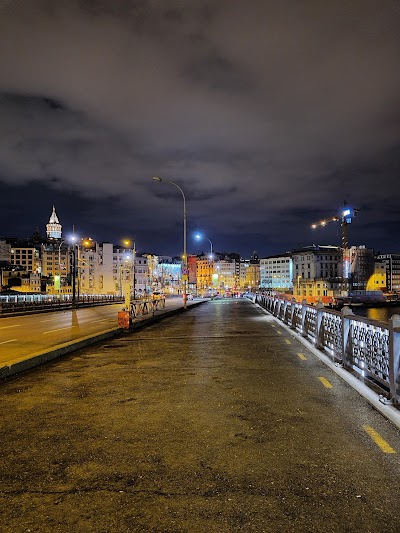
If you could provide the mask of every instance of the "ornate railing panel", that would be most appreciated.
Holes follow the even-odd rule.
[[[327,309],[320,303],[315,306],[309,305],[304,301],[300,303],[293,300],[263,295],[256,295],[253,300],[290,327],[298,334],[308,339],[317,348],[325,352],[335,361],[341,362],[344,368],[355,371],[361,379],[371,379],[382,387],[387,394],[388,400],[400,403],[400,316],[396,315],[390,319],[387,327],[379,322],[355,316],[348,307],[344,307],[341,312]]]

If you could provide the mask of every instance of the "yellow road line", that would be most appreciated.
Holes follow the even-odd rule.
[[[278,334],[281,335],[282,335],[282,332],[278,330]]]
[[[326,379],[327,378],[322,377],[317,378],[320,380],[323,385],[327,388],[331,388],[333,387],[331,383]]]
[[[378,432],[374,430],[371,426],[365,425],[363,425],[363,428],[377,445],[381,448],[381,450],[385,453],[395,454],[396,452],[379,434]]]
[[[297,353],[298,357],[302,360],[307,360],[306,356],[302,353]]]
[[[285,339],[285,342],[290,345],[291,343],[291,341],[287,339]]]

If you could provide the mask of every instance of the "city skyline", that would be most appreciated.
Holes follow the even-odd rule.
[[[305,3],[253,1],[250,9],[247,2],[194,0],[190,3],[116,0],[110,4],[99,0],[92,2],[37,0],[33,6],[19,0],[0,3],[0,235],[24,237],[44,228],[54,203],[66,234],[74,225],[77,233],[117,244],[125,235],[135,239],[139,248],[157,250],[162,255],[182,255],[182,200],[178,191],[166,184],[152,182],[153,175],[178,183],[187,198],[188,252],[208,247],[191,240],[194,233],[201,230],[219,251],[236,251],[247,258],[256,250],[261,258],[314,244],[340,245],[340,225],[335,222],[314,231],[310,226],[320,219],[339,215],[345,201],[360,211],[349,229],[349,245],[364,245],[379,252],[400,252],[400,122],[400,73],[398,66],[400,7],[391,0],[337,3],[309,2]]]

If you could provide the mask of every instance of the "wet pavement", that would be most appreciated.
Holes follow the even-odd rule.
[[[131,334],[86,349],[26,373],[1,381],[0,532],[309,532],[398,532],[400,520],[398,498],[400,486],[400,434],[395,428],[263,310],[244,299],[220,300],[209,302]],[[370,438],[376,433],[390,447],[385,449],[379,439]]]

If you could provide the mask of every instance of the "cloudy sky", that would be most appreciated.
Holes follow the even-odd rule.
[[[66,237],[74,225],[78,234],[116,243],[127,235],[134,237],[140,250],[172,255],[182,253],[183,200],[175,186],[151,181],[157,175],[179,184],[186,194],[189,253],[208,248],[192,241],[193,231],[202,230],[218,251],[237,251],[247,258],[255,249],[262,257],[313,243],[340,245],[340,225],[333,223],[317,231],[309,228],[314,221],[340,213],[344,200],[360,210],[349,230],[350,244],[364,244],[382,252],[400,252],[400,1],[393,0],[0,0],[0,235],[31,236],[37,225],[43,233],[54,203]]]

